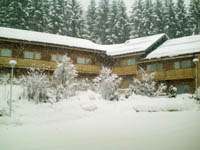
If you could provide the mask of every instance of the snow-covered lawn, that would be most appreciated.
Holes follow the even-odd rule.
[[[83,92],[79,92],[75,97],[52,104],[48,103],[44,104],[35,104],[26,100],[18,100],[21,90],[19,87],[14,87],[13,106],[13,112],[12,117],[0,117],[0,150],[85,150],[169,150],[200,150],[200,145],[199,141],[200,137],[200,106],[191,97],[191,95],[181,95],[176,98],[170,99],[166,97],[152,98],[141,96],[132,96],[128,99],[122,99],[119,101],[107,101],[102,99],[101,96],[91,91]],[[0,106],[4,104],[5,92],[5,87],[0,86]]]

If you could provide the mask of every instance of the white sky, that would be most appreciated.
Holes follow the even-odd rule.
[[[87,11],[87,8],[91,0],[79,0],[79,1],[83,7],[85,11],[86,9]],[[134,2],[134,0],[124,0],[125,3],[127,7],[127,8],[129,12]],[[185,0],[185,4],[187,4],[188,5],[190,1],[191,0]],[[95,0],[96,4],[98,4],[100,0]],[[112,0],[109,1],[112,2]],[[176,0],[175,0],[173,1],[178,1]]]

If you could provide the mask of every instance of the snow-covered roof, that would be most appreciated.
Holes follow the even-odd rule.
[[[166,57],[170,57],[182,55],[196,53],[200,52],[200,35],[193,35],[195,36],[190,36],[174,39],[168,40],[160,46],[155,50],[148,55],[147,55],[145,59],[150,59]]]
[[[104,52],[108,52],[106,53],[111,56],[127,54],[130,53],[143,52],[149,48],[151,46],[157,41],[162,38],[166,34],[159,34],[145,37],[137,38],[129,40],[122,44],[106,45],[102,45],[94,43],[91,41],[79,38],[77,38],[65,36],[39,32],[24,30],[8,28],[4,27],[0,27],[0,38],[12,39],[16,40],[29,41],[34,42],[51,44],[58,45],[74,47],[100,51]]]
[[[126,54],[130,53],[143,52],[145,51],[160,39],[164,36],[165,36],[164,32],[163,34],[159,34],[150,36],[137,38],[129,40],[122,44],[108,45],[104,45],[103,48],[107,50],[107,54],[112,56]]]
[[[31,31],[16,29],[8,28],[4,27],[0,27],[0,38],[4,38],[11,39],[27,41],[35,42],[52,44],[66,46],[81,48],[88,49],[96,50],[100,50],[102,51],[104,50],[99,49],[99,45],[92,42],[88,40],[77,38],[53,34]]]

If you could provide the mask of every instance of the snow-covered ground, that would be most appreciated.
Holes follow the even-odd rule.
[[[44,104],[35,104],[26,100],[20,100],[18,99],[22,90],[20,87],[15,86],[13,96],[13,110],[12,117],[0,117],[0,150],[67,150],[65,149],[74,150],[148,150],[200,150],[200,145],[199,141],[200,137],[200,106],[191,97],[191,95],[181,95],[176,98],[158,97],[160,98],[150,98],[142,96],[132,96],[128,99],[122,99],[119,101],[107,101],[102,99],[101,96],[91,91],[83,92],[79,92],[75,97],[52,104],[48,103]],[[4,86],[0,86],[0,107],[6,106],[5,99],[8,98],[9,92],[9,85],[6,90]]]

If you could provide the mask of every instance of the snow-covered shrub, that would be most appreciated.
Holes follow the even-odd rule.
[[[86,91],[91,87],[91,83],[87,78],[85,79],[80,79],[76,80],[77,84],[77,90],[80,91]]]
[[[9,75],[7,75],[9,74],[5,75],[1,77],[0,78],[0,84],[3,85],[7,85],[9,81]]]
[[[31,68],[27,73],[27,75],[23,75],[20,80],[21,80],[21,84],[24,89],[23,95],[21,95],[25,98],[28,98],[28,100],[33,100],[37,103],[42,102],[47,102],[48,100],[48,92],[47,92],[51,85],[48,76],[44,73],[45,72],[38,69]]]
[[[93,88],[95,91],[100,93],[104,99],[111,100],[119,99],[118,98],[119,96],[118,91],[118,87],[121,81],[121,78],[116,75],[117,74],[112,74],[112,70],[108,68],[104,67],[103,67],[100,72],[99,76],[97,76],[97,77],[93,79]]]
[[[169,91],[168,95],[170,98],[178,96],[177,95],[177,88],[172,85],[169,87]]]
[[[74,95],[77,87],[77,83],[75,79],[78,75],[77,71],[75,67],[72,63],[72,60],[66,55],[65,54],[61,63],[58,63],[57,67],[54,72],[53,77],[53,82],[55,83],[57,91],[56,94],[57,101],[61,98],[66,98],[70,96]]]
[[[151,97],[155,96],[164,95],[165,95],[165,91],[167,87],[163,83],[159,84],[158,83],[154,81],[155,75],[155,73],[147,73],[144,69],[140,68],[139,72],[143,75],[142,76],[141,80],[139,80],[135,78],[134,77],[133,83],[134,84],[130,85],[128,90],[126,94],[126,97],[128,97],[134,93],[137,95],[143,95]]]
[[[194,96],[195,99],[200,100],[200,87],[196,89]]]

